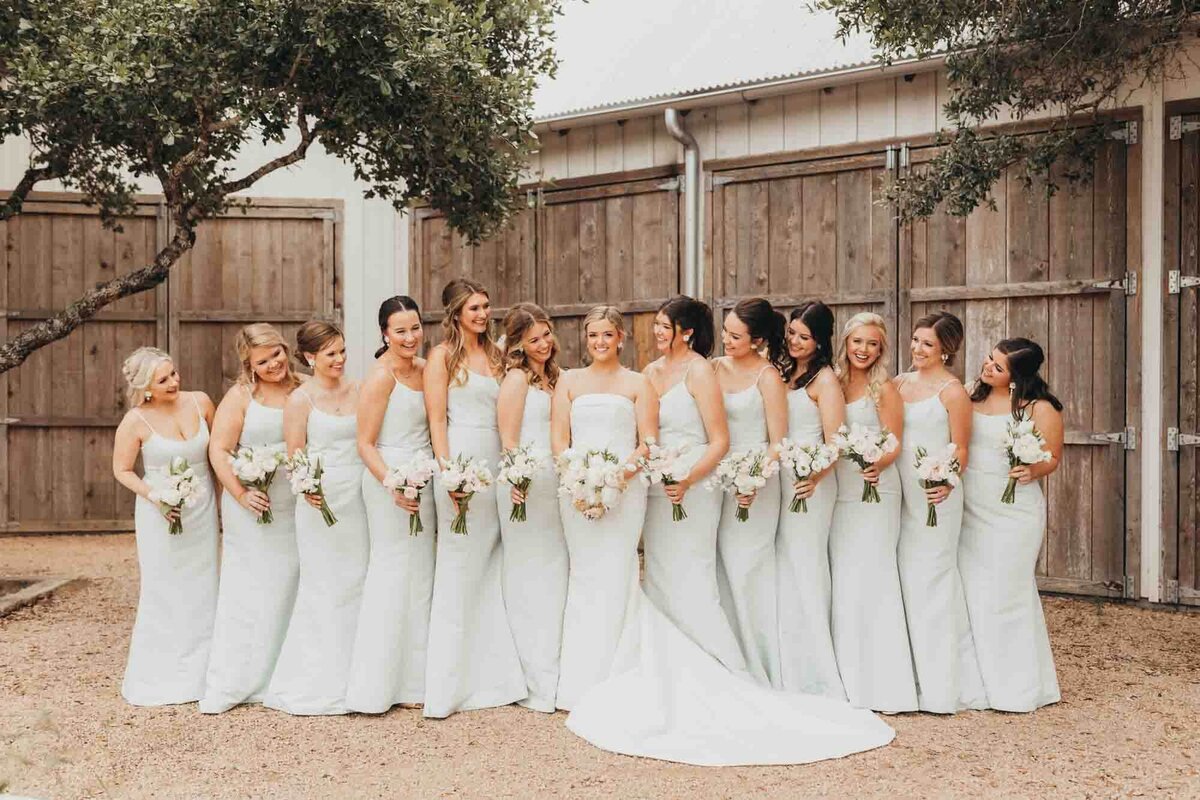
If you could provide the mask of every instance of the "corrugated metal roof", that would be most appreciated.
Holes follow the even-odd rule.
[[[810,12],[804,0],[646,0],[570,0],[556,26],[560,64],[558,76],[539,85],[535,98],[535,116],[541,120],[677,97],[681,97],[873,65],[875,56],[866,37],[855,37],[844,43],[835,38],[836,24],[831,14]]]

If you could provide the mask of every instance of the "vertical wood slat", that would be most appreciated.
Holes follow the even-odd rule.
[[[1175,380],[1164,381],[1176,391],[1173,427],[1194,434],[1200,422],[1197,391],[1198,370],[1196,336],[1200,334],[1196,292],[1190,289],[1168,299],[1168,306],[1174,306],[1175,328],[1168,337],[1174,343],[1175,353]],[[1165,576],[1177,580],[1182,600],[1200,588],[1198,573],[1197,518],[1198,480],[1196,447],[1181,447],[1175,457],[1175,562]],[[1200,133],[1186,133],[1182,139],[1179,160],[1179,241],[1177,259],[1172,266],[1189,277],[1200,273]]]
[[[10,519],[9,508],[9,494],[10,478],[8,458],[9,427],[6,421],[8,417],[8,372],[0,374],[0,530],[3,530]],[[9,264],[8,256],[10,249],[8,220],[0,220],[0,341],[8,341],[8,322],[6,313],[8,308]]]

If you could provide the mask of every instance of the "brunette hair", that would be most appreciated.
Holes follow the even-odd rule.
[[[530,386],[540,386],[542,379],[530,365],[528,355],[524,350],[522,344],[525,335],[534,325],[543,324],[548,326],[552,341],[551,353],[544,366],[546,389],[554,390],[561,371],[557,362],[559,347],[552,320],[543,308],[533,303],[523,302],[513,306],[504,318],[504,347],[505,371],[520,369],[524,371]]]
[[[823,368],[832,367],[834,353],[832,343],[832,337],[835,324],[834,314],[828,306],[819,301],[809,301],[792,310],[789,315],[789,321],[799,321],[807,327],[816,345],[816,351],[806,364],[805,371],[797,376],[798,364],[793,363],[791,371],[785,378],[790,378],[787,383],[802,388],[812,382]]]
[[[916,320],[913,326],[913,331],[924,328],[928,328],[932,330],[946,358],[944,362],[947,366],[953,365],[964,340],[964,328],[960,319],[951,313],[943,311],[938,311],[926,315]]]
[[[869,325],[878,328],[881,333],[881,349],[877,359],[868,370],[868,394],[877,402],[882,387],[889,380],[885,363],[888,353],[888,340],[886,322],[880,315],[870,312],[861,312],[851,317],[844,325],[835,358],[834,370],[844,390],[849,384],[851,370],[846,342],[855,329]]]
[[[706,358],[712,354],[715,342],[714,328],[711,309],[707,304],[685,295],[681,295],[670,299],[661,305],[658,311],[669,319],[673,326],[681,330],[692,330],[688,345],[694,352]]]
[[[411,311],[420,316],[420,310],[416,300],[406,295],[397,295],[384,300],[381,304],[378,311],[378,324],[384,344],[374,352],[374,358],[379,359],[387,350],[386,331],[391,316],[397,313]]]
[[[766,347],[768,360],[777,370],[785,380],[794,368],[793,360],[788,353],[786,341],[786,320],[766,299],[756,297],[741,300],[731,310],[746,326],[752,338],[761,339]]]
[[[1011,380],[1011,405],[1013,417],[1018,420],[1022,418],[1027,407],[1039,400],[1047,401],[1056,411],[1062,412],[1063,407],[1061,401],[1051,393],[1049,386],[1040,374],[1040,368],[1045,360],[1043,348],[1034,341],[1024,338],[1008,338],[997,343],[994,348],[1006,356]],[[989,396],[993,387],[981,380],[976,380],[970,395],[972,402],[981,402]]]
[[[446,349],[446,361],[451,386],[462,384],[466,379],[464,362],[466,358],[466,345],[459,322],[459,317],[468,300],[475,294],[480,294],[490,298],[488,291],[481,283],[465,278],[457,278],[448,282],[442,291],[441,298],[445,313],[442,324]],[[502,367],[503,358],[499,347],[491,336],[490,329],[481,336],[480,343],[493,373],[499,373]]]
[[[297,332],[296,336],[297,346],[297,351],[301,356],[309,354],[315,355],[327,344],[335,338],[344,338],[342,331],[336,326],[328,322],[317,320],[310,320],[302,325]]]
[[[292,353],[291,348],[278,330],[270,323],[253,323],[243,327],[236,336],[234,344],[239,360],[239,372],[236,383],[248,387],[255,383],[255,375],[250,360],[251,352],[254,347],[281,347],[287,357],[285,368],[286,374],[283,384],[292,388],[300,386],[300,379],[292,368]]]

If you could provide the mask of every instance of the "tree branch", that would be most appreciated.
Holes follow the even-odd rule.
[[[63,177],[60,173],[50,167],[28,168],[21,180],[0,206],[0,221],[6,220],[20,213],[26,198],[36,184],[43,181]]]
[[[97,313],[102,308],[120,299],[155,287],[166,279],[173,264],[195,244],[195,228],[181,226],[164,249],[159,252],[151,264],[135,271],[112,279],[89,291],[62,311],[24,330],[0,347],[0,374],[21,365],[30,354],[42,347],[65,337]]]
[[[299,162],[305,158],[306,153],[314,138],[313,132],[310,128],[302,103],[297,108],[297,122],[301,135],[300,141],[292,151],[265,164],[242,178],[224,183],[218,189],[222,195],[234,194],[247,188],[262,178],[273,172]]]

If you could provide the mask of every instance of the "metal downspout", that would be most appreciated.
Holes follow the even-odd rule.
[[[683,116],[674,108],[666,108],[665,113],[665,125],[672,137],[684,146],[684,165],[683,188],[685,209],[684,224],[684,259],[682,281],[682,294],[698,298],[702,283],[702,233],[704,190],[702,179],[702,162],[698,142],[683,124]]]

